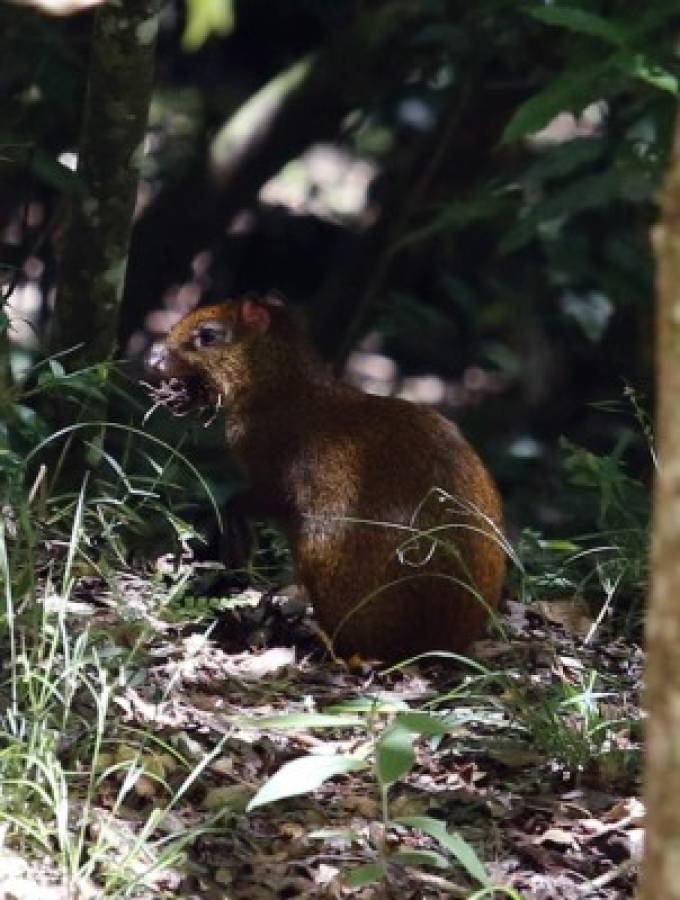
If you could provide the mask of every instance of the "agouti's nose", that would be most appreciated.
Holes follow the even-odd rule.
[[[159,376],[163,376],[168,374],[169,352],[166,346],[160,342],[155,342],[149,349],[146,354],[144,359],[145,367],[148,371]]]
[[[183,360],[176,350],[169,348],[164,342],[160,341],[153,344],[149,349],[145,357],[145,368],[149,374],[164,380],[175,378],[181,379],[194,377],[199,374],[190,364]]]

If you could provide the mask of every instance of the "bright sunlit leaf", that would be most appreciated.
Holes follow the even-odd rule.
[[[183,48],[189,52],[197,51],[212,34],[222,37],[226,37],[233,31],[235,22],[233,0],[186,0],[187,17],[185,30],[182,39]]]
[[[341,728],[362,726],[362,721],[360,717],[353,715],[330,714],[320,713],[293,713],[274,716],[256,718],[252,717],[246,717],[239,719],[261,729],[294,730],[317,728]]]
[[[82,12],[102,4],[106,0],[12,0],[16,5],[21,6],[31,7],[45,14],[53,16],[68,16]]]
[[[282,799],[312,792],[327,780],[337,775],[347,774],[365,769],[368,764],[364,761],[347,755],[334,755],[330,756],[306,756],[287,763],[260,788],[247,807],[248,811],[263,805]]]
[[[680,81],[675,74],[660,66],[650,61],[640,54],[634,54],[622,59],[621,66],[626,72],[658,89],[677,95],[680,91]]]

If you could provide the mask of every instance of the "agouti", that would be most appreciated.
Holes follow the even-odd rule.
[[[298,581],[307,589],[318,619],[340,655],[395,660],[431,650],[460,651],[483,633],[489,610],[497,606],[505,570],[500,499],[489,473],[455,426],[434,411],[402,400],[367,395],[329,376],[290,310],[278,297],[247,298],[195,310],[173,327],[148,364],[160,377],[200,386],[204,396],[223,403],[227,413],[226,442],[248,477],[251,486],[238,505],[250,517],[275,519],[289,539]]]

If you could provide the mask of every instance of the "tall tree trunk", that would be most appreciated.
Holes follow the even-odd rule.
[[[676,124],[675,145],[663,196],[661,221],[655,229],[654,242],[658,265],[657,348],[657,437],[659,449],[659,467],[656,480],[652,554],[652,585],[647,634],[648,653],[647,684],[647,706],[649,714],[646,767],[647,849],[642,882],[642,900],[669,900],[680,897],[680,115]]]
[[[119,0],[101,7],[96,14],[78,163],[83,190],[75,199],[66,238],[57,297],[55,345],[60,349],[78,344],[83,346],[69,359],[71,368],[109,358],[116,349],[119,308],[123,290],[133,215],[153,76],[155,48],[160,0]]]
[[[10,346],[8,337],[7,322],[6,315],[0,306],[0,414],[4,414],[4,405],[13,403],[12,390],[12,381],[10,363]]]

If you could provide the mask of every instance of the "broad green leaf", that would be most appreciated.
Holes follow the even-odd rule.
[[[504,201],[502,197],[490,190],[478,194],[471,200],[462,201],[457,200],[444,206],[431,222],[404,235],[391,246],[389,252],[393,254],[406,247],[429,239],[444,231],[462,229],[471,224],[491,218],[498,213]]]
[[[627,29],[621,24],[610,18],[606,18],[579,8],[553,5],[533,7],[525,11],[532,17],[547,24],[562,27],[578,33],[600,38],[619,47],[624,44],[628,36]]]
[[[452,834],[447,831],[445,823],[437,819],[421,816],[412,816],[395,819],[396,823],[420,830],[436,840],[443,847],[455,857],[458,862],[472,878],[484,886],[489,886],[490,880],[483,865],[472,846],[457,834]]]
[[[368,764],[364,761],[347,755],[319,756],[310,755],[288,762],[264,784],[249,803],[247,809],[249,811],[260,806],[279,800],[312,792],[327,780],[338,775],[364,770]]]
[[[233,30],[235,22],[233,0],[186,0],[187,13],[185,30],[182,39],[182,46],[187,52],[192,52],[200,48],[209,37],[214,34],[223,37],[228,36]]]
[[[537,235],[556,237],[546,226],[550,223],[557,223],[588,209],[605,207],[618,196],[621,188],[621,180],[617,171],[612,170],[602,173],[597,173],[572,181],[560,190],[555,190],[545,199],[538,203],[508,232],[498,246],[501,253],[510,253],[525,245]]]
[[[408,711],[409,707],[406,702],[397,698],[385,698],[357,697],[346,700],[340,703],[325,707],[325,712],[330,714],[345,713],[388,713],[404,711]]]
[[[48,360],[48,365],[52,374],[58,378],[64,377],[66,373],[65,369],[62,363],[57,359],[52,358]]]
[[[450,868],[450,861],[441,854],[430,850],[420,850],[404,849],[398,851],[390,856],[390,861],[401,865],[414,866],[420,866],[427,865],[442,869],[446,869]]]
[[[377,777],[382,785],[388,785],[394,783],[411,769],[415,761],[415,755],[413,747],[414,735],[412,731],[393,722],[382,734],[376,743],[375,754]]]
[[[571,541],[564,539],[557,539],[553,540],[540,540],[537,542],[540,549],[557,552],[574,552],[580,549],[579,545]]]
[[[549,124],[555,116],[562,112],[572,110],[580,111],[602,94],[600,88],[603,77],[612,70],[612,59],[606,59],[582,68],[577,74],[571,69],[551,82],[544,89],[527,100],[517,109],[505,129],[501,138],[501,143],[508,143],[532,133],[536,133]]]
[[[259,728],[286,730],[296,730],[312,728],[335,728],[360,726],[364,724],[360,717],[352,715],[313,713],[293,713],[277,716],[273,716],[261,718],[249,717],[238,717],[238,721]]]
[[[627,54],[619,58],[620,67],[629,74],[659,89],[675,95],[679,94],[680,86],[680,81],[677,76],[661,66],[654,63],[641,54]]]
[[[221,169],[230,165],[254,133],[265,127],[284,100],[294,92],[303,84],[309,73],[313,63],[313,57],[307,56],[297,61],[274,77],[248,99],[227,121],[219,130],[213,139],[210,152],[212,164]]]
[[[662,26],[670,20],[676,21],[678,14],[678,5],[677,0],[656,0],[646,6],[633,7],[635,25],[631,27],[630,32],[632,37],[637,39],[646,35]]]
[[[554,146],[542,152],[535,162],[526,169],[521,179],[523,183],[547,182],[553,179],[559,179],[571,174],[581,168],[590,165],[603,156],[606,148],[605,142],[602,138],[586,137],[577,137]]]
[[[349,887],[359,887],[379,881],[383,879],[387,872],[386,865],[382,863],[372,863],[359,866],[343,874],[343,879]]]
[[[401,713],[396,716],[394,724],[404,728],[411,732],[428,736],[439,736],[447,734],[456,729],[457,725],[454,723],[450,723],[440,717],[436,717],[430,713],[414,711],[416,712]]]

